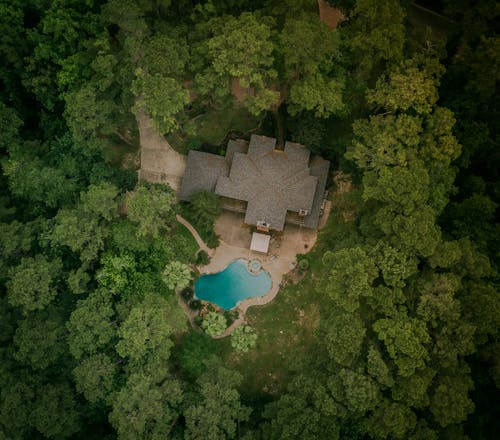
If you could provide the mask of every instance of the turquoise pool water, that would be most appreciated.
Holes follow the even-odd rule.
[[[234,308],[240,302],[248,298],[264,296],[270,289],[272,284],[271,278],[268,272],[263,270],[256,274],[250,273],[248,269],[248,260],[240,259],[234,261],[230,264],[222,271],[214,274],[202,275],[195,283],[195,294],[196,298],[211,302],[227,310]]]

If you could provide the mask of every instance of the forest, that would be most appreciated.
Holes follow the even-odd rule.
[[[364,440],[369,439],[435,440],[494,439],[499,437],[500,340],[499,243],[500,170],[498,85],[500,75],[499,4],[493,0],[328,0],[0,0],[0,439]],[[308,259],[303,280],[285,286],[270,305],[249,309],[253,348],[240,350],[232,338],[214,339],[189,325],[176,292],[182,270],[197,263],[196,244],[175,218],[182,211],[217,245],[212,227],[217,211],[206,199],[185,207],[168,186],[138,180],[139,132],[135,116],[143,111],[151,117],[156,130],[179,151],[223,152],[228,139],[258,133],[300,143],[331,161],[331,173],[341,173],[350,184],[345,192],[329,179],[332,213]],[[317,4],[334,7],[343,19],[333,26],[321,20]]]

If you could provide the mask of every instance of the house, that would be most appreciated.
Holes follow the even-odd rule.
[[[221,204],[224,209],[245,213],[245,223],[256,226],[258,230],[267,231],[271,230],[282,231],[286,222],[310,228],[318,227],[330,163],[318,156],[311,156],[310,151],[298,143],[286,142],[283,150],[276,148],[276,139],[264,136],[252,135],[249,143],[243,140],[229,141],[225,157],[218,155],[190,150],[187,158],[186,169],[181,183],[180,196],[181,200],[188,200],[193,193],[203,190],[213,192],[221,197]]]

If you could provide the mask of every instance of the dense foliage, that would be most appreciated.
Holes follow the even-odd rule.
[[[500,377],[499,222],[498,88],[499,70],[498,7],[494,1],[445,0],[427,27],[411,2],[394,0],[330,1],[342,9],[346,19],[334,30],[319,20],[316,0],[171,1],[167,0],[0,0],[0,422],[0,438],[149,439],[435,439],[496,438],[500,429],[496,415]],[[332,160],[332,167],[353,174],[352,213],[335,212],[330,221],[333,226],[320,235],[321,263],[303,258],[301,267],[321,298],[319,325],[314,335],[314,354],[296,357],[286,380],[286,392],[251,394],[242,385],[245,378],[220,357],[259,356],[259,328],[242,326],[226,341],[216,341],[188,327],[177,293],[189,285],[196,254],[175,214],[182,211],[214,248],[218,243],[211,227],[220,210],[218,198],[200,192],[190,206],[179,206],[169,186],[136,182],[136,171],[123,158],[138,146],[135,116],[146,112],[162,135],[182,131],[196,118],[214,111],[230,113],[243,109],[262,118],[262,134],[287,136]],[[228,326],[225,316],[209,311],[201,324],[207,335],[217,336]],[[235,98],[235,86],[245,93]]]

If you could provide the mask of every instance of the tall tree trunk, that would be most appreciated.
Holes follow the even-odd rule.
[[[272,111],[272,112],[274,116],[276,124],[277,132],[277,141],[276,148],[279,149],[283,149],[284,147],[285,139],[284,124],[282,115],[280,111],[280,107],[279,107]]]

